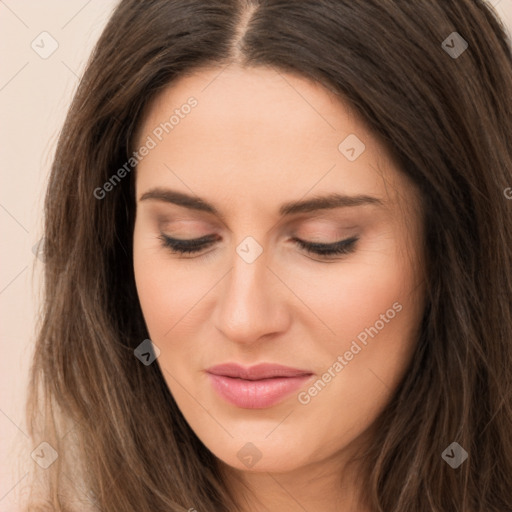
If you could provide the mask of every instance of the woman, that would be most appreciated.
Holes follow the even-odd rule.
[[[350,1],[122,0],[114,12],[95,49],[74,100],[59,141],[46,198],[44,315],[35,353],[28,411],[33,442],[45,464],[35,464],[33,510],[198,511],[503,511],[512,509],[512,205],[509,192],[512,185],[512,54],[505,31],[490,6],[479,0]]]

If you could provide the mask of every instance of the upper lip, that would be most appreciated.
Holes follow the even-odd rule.
[[[249,380],[255,380],[282,377],[289,377],[306,376],[313,374],[310,371],[296,368],[289,367],[277,364],[263,363],[249,367],[245,367],[235,363],[223,363],[225,364],[216,365],[209,368],[206,371],[211,374]]]

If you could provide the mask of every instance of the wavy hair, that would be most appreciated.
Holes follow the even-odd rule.
[[[419,189],[425,206],[423,250],[427,279],[426,305],[412,363],[378,422],[377,433],[365,456],[362,480],[367,506],[374,512],[446,511],[501,512],[512,509],[512,123],[512,51],[506,30],[493,8],[482,0],[135,0],[122,0],[116,7],[91,56],[60,134],[45,199],[44,299],[32,367],[27,411],[29,430],[34,446],[45,440],[58,452],[58,458],[47,470],[35,466],[30,511],[70,511],[90,509],[106,512],[185,512],[192,509],[210,512],[236,512],[237,506],[220,474],[216,457],[200,442],[178,408],[157,365],[142,366],[133,351],[148,335],[135,288],[132,249],[135,208],[133,171],[100,200],[94,194],[132,155],[140,121],[152,99],[179,78],[203,67],[264,66],[306,77],[337,93],[387,146],[400,168]],[[440,453],[455,440],[469,453],[468,461],[455,470],[443,461]],[[460,36],[468,45],[464,52],[458,42]]]

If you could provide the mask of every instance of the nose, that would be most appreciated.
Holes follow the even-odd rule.
[[[289,311],[286,305],[286,298],[290,293],[273,271],[267,265],[265,250],[256,260],[250,263],[246,261],[235,252],[233,259],[232,268],[218,289],[218,298],[213,318],[216,327],[228,339],[238,343],[248,345],[256,342],[266,336],[286,331],[290,320]]]

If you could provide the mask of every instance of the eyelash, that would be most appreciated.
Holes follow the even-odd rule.
[[[297,238],[292,238],[299,246],[307,252],[314,255],[326,258],[337,255],[344,254],[349,254],[355,250],[355,244],[360,239],[356,236],[330,244],[307,242]],[[158,238],[162,241],[162,245],[166,248],[170,249],[172,253],[185,254],[194,254],[210,246],[216,240],[210,236],[207,236],[196,239],[188,240],[180,240],[169,237],[167,235],[161,234]]]

